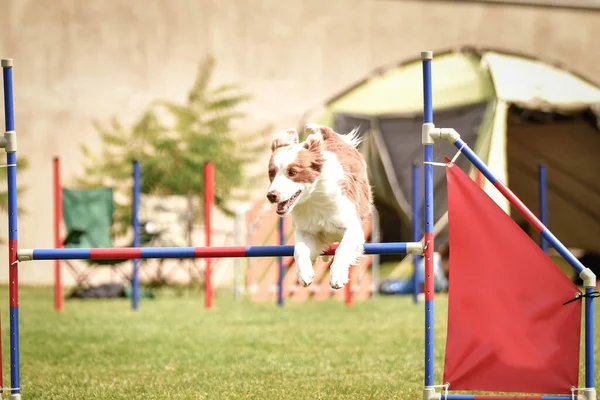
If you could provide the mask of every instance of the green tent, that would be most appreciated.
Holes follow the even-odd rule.
[[[466,47],[435,53],[432,64],[434,121],[437,127],[455,128],[498,177],[514,191],[533,212],[538,213],[537,165],[542,161],[547,165],[548,183],[549,227],[569,247],[600,252],[600,179],[596,176],[600,168],[600,87],[574,73],[527,56],[495,50]],[[343,134],[358,126],[364,140],[361,149],[367,160],[382,228],[382,241],[411,241],[411,189],[412,163],[422,161],[421,129],[423,105],[422,90],[422,66],[420,58],[375,69],[365,78],[305,114],[299,124],[314,122],[330,126]],[[434,210],[436,224],[436,248],[447,242],[445,172],[437,166],[434,170],[435,189]],[[492,185],[483,179],[484,190],[520,224],[524,221]],[[458,150],[451,144],[438,141],[434,147],[435,161],[443,162],[445,156],[452,158]],[[476,173],[465,157],[459,157],[456,164],[467,169],[476,180]]]

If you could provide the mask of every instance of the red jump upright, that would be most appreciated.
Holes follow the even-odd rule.
[[[212,230],[211,226],[212,212],[214,204],[214,166],[211,162],[207,162],[204,167],[205,186],[204,191],[204,209],[205,231],[205,245],[208,249],[211,245],[211,240]],[[214,293],[212,283],[212,261],[210,258],[206,258],[205,279],[205,308],[210,309],[213,307],[214,301]]]

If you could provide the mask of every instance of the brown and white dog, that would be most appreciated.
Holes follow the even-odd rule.
[[[269,201],[277,204],[276,211],[281,218],[291,212],[295,236],[294,256],[298,281],[305,287],[312,283],[314,276],[313,264],[324,250],[332,244],[339,242],[330,270],[330,287],[340,289],[348,282],[350,266],[356,263],[363,254],[365,241],[362,222],[370,216],[372,209],[372,193],[368,178],[366,162],[357,149],[359,142],[357,129],[346,135],[340,135],[330,128],[308,123],[303,130],[309,134],[304,142],[299,143],[299,136],[294,128],[278,132],[272,140],[268,173],[271,184],[266,195]]]

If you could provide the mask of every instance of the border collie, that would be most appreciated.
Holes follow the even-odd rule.
[[[283,130],[275,134],[272,140],[268,174],[271,183],[266,198],[276,205],[276,212],[281,218],[291,212],[295,237],[294,259],[299,283],[306,288],[311,284],[315,274],[313,265],[324,250],[334,243],[339,243],[330,268],[330,286],[338,290],[348,283],[350,266],[356,264],[364,252],[365,238],[361,223],[371,215],[373,203],[371,187],[368,179],[366,162],[356,148],[360,142],[357,128],[346,135],[340,135],[330,128],[308,123],[303,130],[308,135],[305,141],[300,143],[296,129]]]

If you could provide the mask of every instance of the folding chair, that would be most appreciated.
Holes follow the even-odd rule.
[[[74,248],[82,248],[113,247],[113,240],[111,234],[111,229],[113,222],[114,201],[112,188],[102,187],[91,189],[62,189],[63,213],[63,218],[67,231],[67,235],[63,242],[63,247]],[[76,264],[68,260],[64,260],[76,281],[76,290],[86,286],[91,286],[90,279],[96,267],[105,266],[111,267],[129,281],[131,280],[131,275],[125,272],[123,268],[128,259],[120,260],[85,260],[87,265],[82,268],[76,268]],[[158,235],[145,232],[140,235],[140,245],[146,245],[155,239]]]

